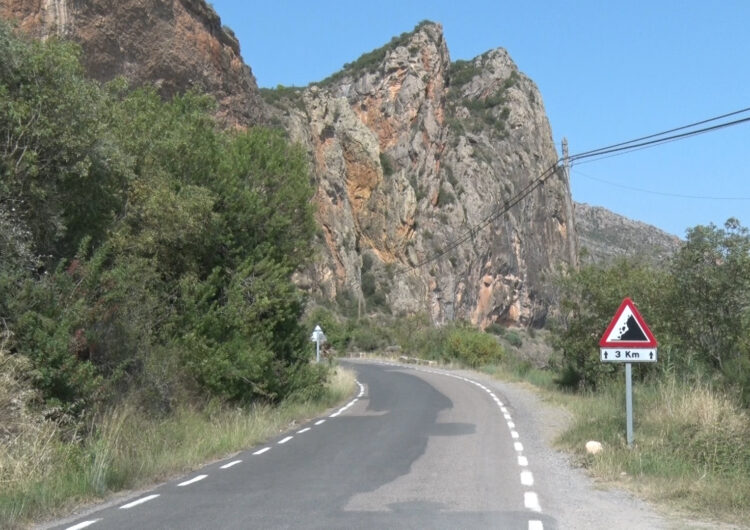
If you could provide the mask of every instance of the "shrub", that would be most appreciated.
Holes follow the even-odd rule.
[[[446,355],[450,358],[455,359],[472,367],[477,367],[488,364],[499,362],[503,356],[503,350],[501,346],[494,337],[475,329],[459,327],[450,331],[447,338],[445,349]]]
[[[517,348],[521,347],[523,343],[523,340],[519,333],[515,331],[508,331],[505,335],[505,339],[513,346]]]
[[[485,332],[500,336],[503,336],[506,332],[505,327],[498,323],[494,322],[485,328]]]

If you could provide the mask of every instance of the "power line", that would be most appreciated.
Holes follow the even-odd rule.
[[[627,141],[584,152],[576,154],[579,157],[587,157],[601,151],[624,146],[629,144],[662,136],[670,133],[695,127],[721,119],[745,113],[750,111],[750,107],[742,109],[706,119],[696,122],[660,132],[637,138]]]
[[[749,201],[750,197],[729,197],[707,196],[690,195],[648,190],[641,188],[620,184],[604,179],[585,174],[579,170],[575,170],[576,175],[582,176],[588,179],[609,185],[615,187],[639,192],[648,194],[687,199],[705,200],[728,201]]]
[[[750,116],[736,120],[679,134],[637,143],[633,141],[621,143],[619,147],[613,146],[571,156],[571,163],[580,160],[614,153],[625,152],[658,145],[714,131],[748,122],[750,122]]]

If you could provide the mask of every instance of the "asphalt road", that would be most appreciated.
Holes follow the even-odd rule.
[[[538,492],[532,465],[524,447],[524,433],[516,425],[512,407],[498,391],[460,374],[369,362],[352,362],[360,387],[359,395],[343,407],[264,444],[147,491],[53,527],[65,529],[128,529],[373,528],[495,528],[536,530],[558,528],[557,522],[544,511],[545,497]]]

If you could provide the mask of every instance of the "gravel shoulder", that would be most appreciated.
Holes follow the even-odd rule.
[[[573,417],[562,408],[546,402],[528,385],[521,383],[503,382],[479,372],[458,370],[464,375],[491,387],[504,397],[523,438],[531,469],[536,480],[535,487],[539,492],[543,513],[556,519],[559,529],[605,529],[612,530],[653,529],[736,529],[740,527],[718,523],[688,519],[671,513],[665,508],[656,506],[637,498],[628,492],[596,482],[583,468],[576,467],[569,455],[554,448],[554,440],[566,429]]]

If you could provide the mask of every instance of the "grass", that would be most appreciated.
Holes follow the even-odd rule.
[[[73,435],[73,443],[61,443],[60,427],[50,423],[30,426],[28,430],[20,430],[14,443],[0,444],[0,528],[19,528],[31,522],[61,514],[80,504],[103,498],[118,490],[142,487],[200,466],[206,462],[258,444],[267,438],[286,430],[293,424],[315,416],[346,398],[354,391],[354,375],[338,367],[329,383],[325,398],[317,402],[285,403],[278,407],[256,406],[249,408],[234,408],[214,402],[201,407],[184,407],[171,416],[160,418],[147,417],[128,405],[110,411],[99,420],[97,432],[88,436]]]
[[[625,438],[624,384],[613,384],[595,393],[581,394],[567,394],[550,390],[547,383],[545,395],[573,413],[574,419],[569,429],[560,436],[558,443],[560,447],[573,453],[580,464],[601,481],[627,489],[639,496],[682,513],[740,524],[750,522],[750,416],[736,402],[707,384],[682,382],[670,375],[663,380],[634,384],[634,445],[628,448]],[[604,451],[596,456],[585,454],[584,445],[590,439],[603,443]]]

